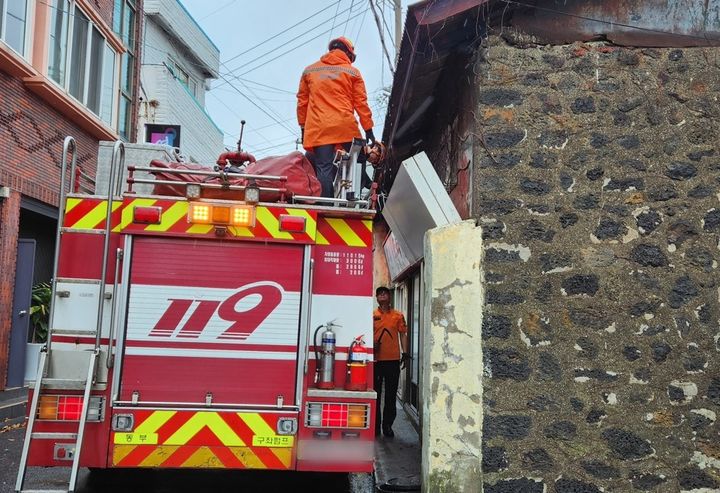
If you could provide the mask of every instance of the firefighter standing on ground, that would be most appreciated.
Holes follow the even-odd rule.
[[[333,197],[334,193],[333,183],[336,170],[333,161],[337,148],[342,147],[348,151],[353,138],[361,138],[355,115],[356,111],[368,142],[374,142],[372,113],[368,105],[365,83],[358,69],[352,66],[355,59],[354,47],[348,39],[341,37],[333,40],[329,43],[328,52],[317,62],[307,67],[302,75],[297,96],[297,117],[301,130],[303,146],[314,154],[316,174],[321,184],[323,197]]]
[[[374,372],[374,389],[377,395],[375,434],[379,435],[381,430],[386,437],[394,437],[392,426],[396,416],[396,395],[398,387],[401,364],[403,369],[408,358],[407,349],[407,327],[403,314],[390,306],[390,290],[385,287],[378,287],[376,291],[376,298],[379,306],[373,314],[375,359]],[[381,409],[381,391],[384,385],[385,394],[384,404]]]

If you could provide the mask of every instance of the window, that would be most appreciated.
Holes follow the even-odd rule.
[[[121,38],[127,50],[122,56],[121,63],[120,105],[118,131],[124,139],[129,140],[131,136],[132,124],[132,103],[134,99],[133,84],[135,73],[136,47],[135,33],[136,5],[135,0],[115,0],[113,12],[113,29]]]
[[[28,0],[0,0],[0,37],[4,42],[21,55],[25,55],[28,6]]]
[[[72,0],[52,0],[51,6],[50,37],[48,63],[48,76],[64,88],[76,99],[109,125],[113,126],[116,72],[115,65],[116,53],[109,45],[101,32]]]
[[[188,72],[180,65],[176,62],[171,59],[169,65],[170,69],[177,80],[188,89],[194,97],[196,95],[197,85]]]

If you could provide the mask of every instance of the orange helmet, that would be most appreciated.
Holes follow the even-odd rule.
[[[344,37],[339,37],[331,40],[328,46],[328,50],[339,49],[343,50],[348,56],[353,63],[356,58],[354,47],[351,41]]]

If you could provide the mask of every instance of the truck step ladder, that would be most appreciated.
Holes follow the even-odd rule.
[[[107,207],[104,233],[104,247],[98,295],[97,320],[94,333],[95,339],[95,349],[84,351],[87,356],[87,368],[81,368],[77,371],[56,368],[52,363],[53,356],[59,359],[64,350],[52,350],[52,337],[54,326],[54,303],[57,293],[58,265],[66,198],[66,181],[68,157],[72,152],[69,190],[72,194],[75,190],[77,147],[75,140],[71,137],[66,137],[63,147],[60,181],[59,209],[52,283],[52,294],[49,318],[48,342],[41,350],[32,399],[15,488],[16,492],[29,493],[38,492],[75,492],[86,423],[90,406],[90,392],[95,382],[100,351],[104,298],[110,235],[113,194],[119,195],[120,183],[124,161],[124,145],[120,142],[116,142],[112,153],[110,174],[107,195]],[[83,390],[83,402],[75,439],[70,476],[67,489],[57,490],[23,490],[34,426],[38,413],[41,394],[45,388],[60,388],[66,390]],[[108,356],[111,349],[108,342]]]
[[[84,387],[83,402],[73,454],[68,488],[60,490],[23,490],[25,476],[27,472],[27,464],[33,429],[38,411],[39,399],[44,385],[49,379],[44,378],[48,362],[48,351],[46,346],[41,352],[31,405],[29,412],[29,417],[19,466],[19,470],[16,482],[15,491],[24,493],[75,492],[83,442],[84,431],[88,413],[90,397],[90,391],[93,385],[98,353],[97,349],[89,352],[88,368],[85,380],[74,380],[76,388],[81,385]]]

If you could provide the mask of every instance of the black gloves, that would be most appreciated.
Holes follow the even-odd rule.
[[[301,143],[304,142],[304,127],[301,126],[300,128],[301,130]]]
[[[370,144],[375,142],[375,139],[372,128],[365,130],[367,145],[371,145]]]

